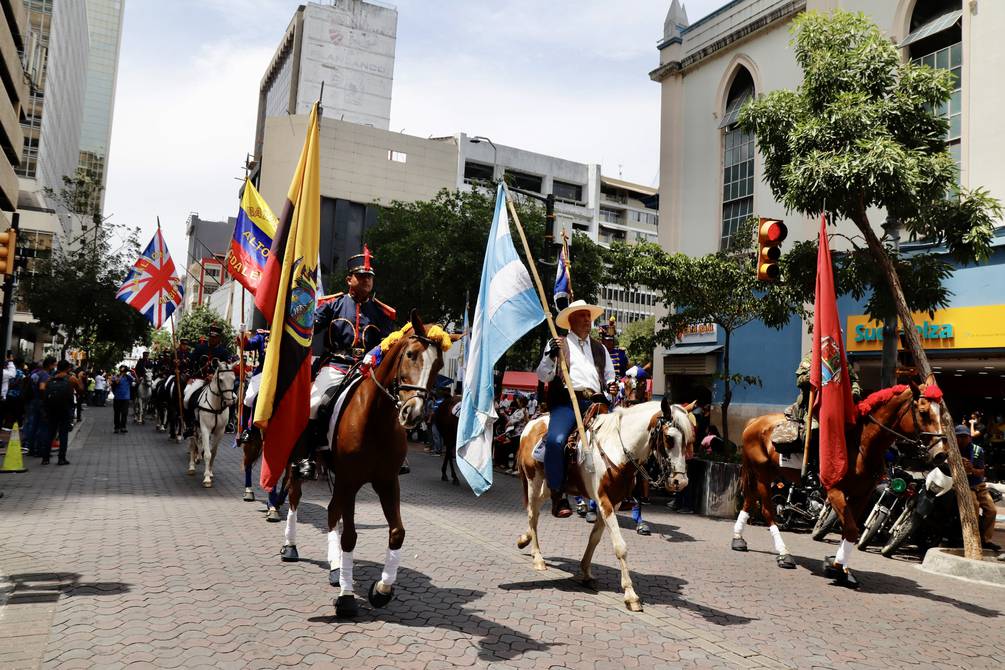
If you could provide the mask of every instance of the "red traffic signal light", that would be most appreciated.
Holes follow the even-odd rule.
[[[16,244],[16,230],[12,229],[0,233],[0,273],[5,275],[14,273],[16,256],[15,250]]]
[[[759,218],[758,233],[757,279],[761,281],[777,281],[781,275],[778,263],[781,254],[780,245],[787,235],[787,228],[781,220]]]

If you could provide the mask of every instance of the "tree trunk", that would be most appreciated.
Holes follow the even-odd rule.
[[[907,344],[923,379],[934,381],[932,370],[913,321],[913,317],[907,304],[895,267],[872,228],[863,208],[854,218],[854,222],[864,236],[875,259],[880,266],[889,284],[900,321],[903,325]],[[948,457],[958,503],[963,533],[964,553],[966,558],[978,560],[983,558],[980,541],[978,521],[962,459],[956,439],[953,421],[945,401],[940,403],[942,429],[945,433]]]
[[[884,321],[882,331],[883,343],[881,369],[881,387],[889,387],[895,385],[897,361],[898,337],[898,319],[896,313],[887,315]]]
[[[729,435],[728,410],[731,400],[732,393],[730,379],[730,353],[731,331],[725,329],[724,360],[724,397],[722,405],[722,430],[724,443],[728,446],[730,443]]]

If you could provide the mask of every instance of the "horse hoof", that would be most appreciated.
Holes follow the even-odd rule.
[[[743,538],[733,538],[731,546],[732,550],[736,551],[745,552],[749,550],[747,544]]]
[[[335,601],[336,618],[354,618],[358,613],[358,606],[353,594],[339,596]]]
[[[210,488],[214,485],[213,484],[211,479],[207,479],[203,480],[202,485],[205,488]]]
[[[275,508],[270,508],[266,514],[266,521],[275,523],[281,521],[280,516],[278,512]]]
[[[441,481],[445,482],[449,481],[449,480],[446,474],[442,474],[441,477]]]
[[[576,575],[573,579],[576,583],[592,591],[597,592],[597,587],[596,580],[592,577],[585,577],[582,575]]]
[[[339,569],[333,569],[329,571],[329,584],[333,587],[340,587],[339,576],[340,572]]]
[[[534,561],[533,566],[534,570],[539,571],[547,571],[547,565],[543,559],[539,559]]]
[[[195,474],[195,468],[189,468],[187,471],[187,475],[191,476]]]
[[[636,612],[643,612],[643,607],[641,601],[626,601],[626,606],[629,611]]]
[[[860,585],[859,581],[856,579],[850,571],[841,569],[833,584],[851,589],[858,589]]]
[[[796,565],[792,558],[790,554],[785,554],[777,556],[777,564],[779,568],[788,569],[795,569]]]
[[[516,545],[517,544],[518,549],[523,549],[527,547],[530,543],[531,539],[529,535],[523,535],[518,538]]]
[[[282,562],[296,562],[299,560],[299,556],[296,545],[284,545],[281,550],[280,555]]]
[[[826,556],[823,560],[823,571],[825,576],[836,580],[843,571],[835,565],[835,556]]]
[[[255,502],[255,497],[253,490],[246,490],[243,497],[243,501],[250,502]]]
[[[384,594],[377,590],[377,586],[380,582],[376,581],[371,584],[368,594],[368,599],[371,605],[376,608],[382,608],[391,602],[394,596],[394,588],[392,585],[390,593]]]

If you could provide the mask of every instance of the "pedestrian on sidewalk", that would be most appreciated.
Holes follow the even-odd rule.
[[[135,379],[126,365],[120,365],[119,374],[112,377],[111,385],[113,397],[114,433],[128,433],[126,428],[129,406],[131,398],[131,389]]]
[[[24,384],[25,374],[23,361],[15,359],[7,362],[4,372],[5,387],[2,420],[2,428],[10,430],[16,422],[24,427],[24,403],[22,397],[22,391]],[[7,378],[8,371],[12,371],[13,377]]]
[[[27,393],[26,418],[26,424],[24,442],[30,456],[43,457],[48,457],[51,452],[51,442],[45,444],[44,439],[50,434],[43,399],[45,386],[56,365],[56,358],[48,355],[33,371],[24,386],[23,396]]]
[[[964,469],[967,475],[974,507],[979,516],[982,548],[1000,552],[1002,547],[993,542],[993,537],[997,511],[996,506],[988,491],[985,476],[985,460],[984,451],[982,447],[974,443],[970,429],[965,423],[954,427],[961,456],[964,463]]]
[[[99,371],[94,378],[94,396],[92,402],[94,406],[104,407],[106,403],[108,391],[106,373],[103,371]]]
[[[79,379],[72,372],[70,362],[64,359],[58,363],[55,374],[46,383],[44,394],[45,409],[48,415],[49,430],[47,437],[46,444],[50,445],[57,435],[59,439],[58,465],[68,465],[67,452],[69,431],[74,414],[74,393],[82,391],[83,387]],[[45,453],[40,464],[45,465],[49,463],[49,454]]]

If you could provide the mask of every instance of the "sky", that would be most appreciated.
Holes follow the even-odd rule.
[[[657,45],[670,0],[398,0],[397,38],[390,129],[421,137],[449,135],[459,132],[490,137],[497,143],[601,166],[604,174],[652,186],[657,185],[659,145],[659,86],[647,76],[658,64]],[[293,0],[126,0],[104,212],[116,223],[139,227],[144,244],[155,231],[158,216],[176,264],[182,263],[186,252],[185,223],[190,211],[212,221],[236,215],[245,155],[253,149],[260,80],[299,3]],[[691,0],[684,4],[691,22],[724,4],[726,0]]]

